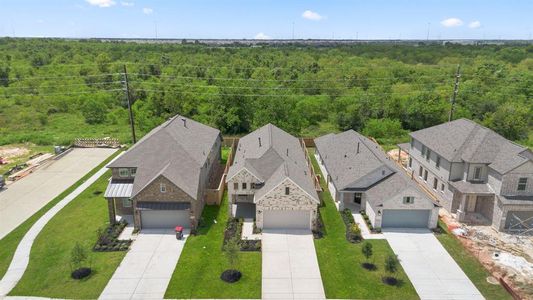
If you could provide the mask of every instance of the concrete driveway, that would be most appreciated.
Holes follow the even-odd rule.
[[[323,287],[313,240],[313,236],[310,230],[263,230],[262,235],[262,299],[325,299],[325,293]]]
[[[402,230],[388,230],[383,233],[394,252],[397,254],[401,264],[421,299],[470,299],[485,299],[462,270],[436,238],[433,233],[425,229],[404,229]]]
[[[115,272],[100,296],[99,299],[163,299],[164,295],[189,233],[189,231],[184,232],[184,238],[181,240],[176,240],[174,230],[156,229],[150,229],[148,230],[142,230],[138,235],[131,248]]]
[[[39,210],[49,202],[101,163],[118,149],[96,148],[76,148],[71,151],[60,158],[46,163],[31,174],[11,184],[4,190],[0,191],[0,239],[2,238]]]

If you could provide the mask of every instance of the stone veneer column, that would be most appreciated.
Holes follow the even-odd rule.
[[[108,206],[108,212],[110,224],[112,225],[116,223],[116,215],[115,211],[114,198],[109,198],[108,200],[107,198]]]

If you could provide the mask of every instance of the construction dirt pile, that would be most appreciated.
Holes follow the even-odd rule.
[[[402,165],[407,166],[408,161],[408,157],[409,157],[407,153],[403,151],[401,151],[400,154],[400,161]],[[389,151],[386,154],[394,160],[398,161],[399,151],[398,149],[394,149]]]
[[[30,150],[26,148],[22,147],[15,147],[1,146],[0,149],[0,157],[7,158],[5,159],[15,158],[29,154]]]

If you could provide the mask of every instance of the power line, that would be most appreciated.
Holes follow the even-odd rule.
[[[82,78],[101,77],[121,75],[123,74],[121,73],[106,73],[108,74],[82,75],[72,75],[52,76],[42,76],[22,77],[17,77],[12,79],[10,78],[0,78],[0,81],[6,81],[11,82],[22,81],[32,79],[55,79],[76,78]]]
[[[71,84],[61,85],[57,85],[39,86],[39,88],[53,88],[61,87],[82,86],[90,86],[88,87],[103,85],[119,83],[122,83],[122,81],[113,81],[111,82],[107,82],[87,83]],[[26,87],[8,86],[10,87],[0,88],[0,91],[5,90],[15,89],[18,90],[22,89],[23,90],[32,90],[36,88],[37,87]]]

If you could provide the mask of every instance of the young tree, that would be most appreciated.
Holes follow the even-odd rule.
[[[240,243],[240,241],[238,237],[232,237],[232,238],[228,240],[224,246],[223,250],[225,255],[227,259],[231,269],[235,269],[239,259]]]
[[[396,279],[394,276],[398,269],[398,265],[399,261],[396,255],[394,254],[389,254],[386,259],[385,262],[385,268],[386,272],[390,273],[391,277],[387,278],[387,282],[390,284],[396,284]]]
[[[70,261],[72,266],[74,270],[79,269],[81,268],[83,264],[88,258],[88,254],[85,248],[78,242],[77,242],[71,252],[71,256]]]
[[[373,255],[373,251],[372,244],[368,242],[365,242],[361,250],[367,261],[368,261],[371,256]]]

